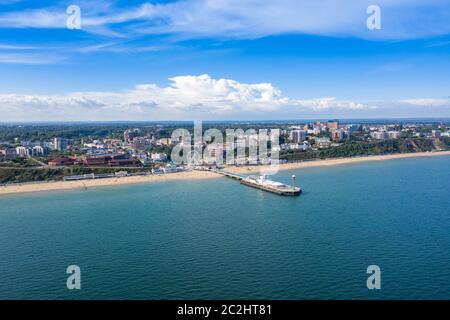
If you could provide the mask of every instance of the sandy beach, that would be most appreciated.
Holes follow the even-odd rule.
[[[280,164],[279,169],[280,171],[285,170],[297,169],[313,167],[330,166],[336,165],[357,163],[373,161],[384,161],[393,159],[410,158],[440,156],[450,156],[450,151],[444,151],[440,152],[422,152],[406,154],[397,154],[373,156],[368,156],[348,158],[329,159],[306,161],[291,163]],[[226,168],[226,170],[233,173],[240,174],[248,174],[270,171],[270,166],[244,166],[240,167],[230,166]]]
[[[220,178],[218,174],[206,171],[185,171],[183,172],[145,176],[140,176],[122,177],[90,180],[70,181],[30,183],[13,184],[4,186],[0,186],[0,196],[11,194],[76,189],[87,189],[95,187],[113,186],[130,184],[160,182],[175,180],[190,180]],[[281,164],[278,170],[285,170],[315,167],[357,163],[372,161],[384,161],[394,159],[420,157],[445,156],[450,156],[450,151],[442,152],[427,152],[407,154],[399,154],[376,156],[319,160]],[[261,166],[247,166],[241,167],[229,166],[224,170],[238,174],[250,174],[264,172],[269,167]]]
[[[13,184],[4,186],[0,186],[0,196],[10,194],[24,193],[48,191],[54,191],[74,189],[89,189],[95,187],[113,186],[130,184],[143,183],[161,182],[175,180],[190,180],[203,179],[218,178],[219,176],[214,173],[206,171],[185,171],[183,172],[173,173],[157,175],[121,177],[90,180],[67,181],[32,183]]]

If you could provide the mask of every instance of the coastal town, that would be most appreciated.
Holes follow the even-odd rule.
[[[164,174],[190,170],[207,170],[212,168],[210,159],[222,155],[227,151],[233,151],[240,147],[247,151],[243,154],[237,154],[231,160],[227,159],[225,166],[246,166],[264,164],[261,159],[255,158],[248,152],[249,148],[258,146],[258,130],[276,127],[280,128],[278,144],[272,146],[271,152],[278,151],[281,163],[375,155],[437,151],[444,151],[450,149],[450,124],[443,121],[437,122],[419,122],[357,123],[332,120],[311,122],[263,123],[223,123],[218,127],[222,132],[228,126],[242,130],[231,143],[227,141],[214,150],[213,154],[206,152],[207,142],[201,141],[204,154],[203,161],[193,167],[186,163],[175,163],[171,158],[171,153],[175,145],[180,143],[182,139],[172,139],[172,132],[181,124],[155,124],[132,127],[132,123],[125,130],[112,124],[104,131],[100,123],[93,131],[92,126],[87,128],[83,126],[66,128],[64,133],[42,141],[37,133],[35,126],[22,124],[14,126],[0,126],[0,183],[4,184],[37,181],[79,180],[118,177],[138,175]],[[45,128],[48,135],[61,133],[61,127]],[[190,124],[182,124],[188,129]]]
[[[353,306],[360,303],[371,316],[386,316],[382,301],[404,311],[431,313],[430,307],[450,300],[450,0],[405,0],[373,1],[349,0],[130,0],[66,1],[0,0],[0,301],[19,314],[21,301],[37,312],[41,304],[60,317],[85,314],[83,305],[128,316],[139,311],[155,319],[196,320],[289,320],[306,316],[309,305],[313,314],[325,313],[366,316]],[[61,313],[51,303],[68,305]]]

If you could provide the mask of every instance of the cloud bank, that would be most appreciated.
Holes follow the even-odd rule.
[[[431,112],[437,108],[441,115],[450,116],[450,99],[412,99],[395,102],[366,103],[339,99],[334,97],[327,97],[312,99],[297,99],[284,96],[281,91],[270,83],[261,83],[249,84],[227,79],[215,79],[207,74],[196,76],[188,75],[169,78],[170,84],[164,87],[154,84],[139,84],[131,90],[120,92],[76,92],[59,95],[34,95],[0,94],[0,121],[45,121],[49,120],[60,121],[153,120],[175,120],[198,119],[209,120],[232,119],[276,119],[334,117],[366,117],[401,116],[405,117],[424,116],[416,111],[426,109],[425,115],[432,116]],[[430,106],[429,101],[436,101]]]

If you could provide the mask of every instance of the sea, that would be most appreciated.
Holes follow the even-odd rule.
[[[450,156],[423,158],[410,158],[281,171],[271,179],[291,184],[292,174],[304,192],[298,197],[284,197],[248,187],[225,177],[193,181],[179,180],[141,184],[5,196],[0,197],[0,299],[450,299]],[[74,265],[79,267],[80,289],[69,289],[67,268]],[[378,289],[368,288],[368,266],[378,266]]]

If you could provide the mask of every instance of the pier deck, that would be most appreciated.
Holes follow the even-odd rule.
[[[212,169],[211,171],[229,178],[240,181],[241,184],[258,189],[280,195],[287,196],[299,196],[302,190],[299,187],[291,186],[276,182],[272,184],[266,184],[259,182],[255,179],[251,179],[232,173],[216,169]]]
[[[234,179],[240,181],[244,179],[244,177],[236,174],[220,170],[210,170],[213,172],[220,174],[229,178]]]

